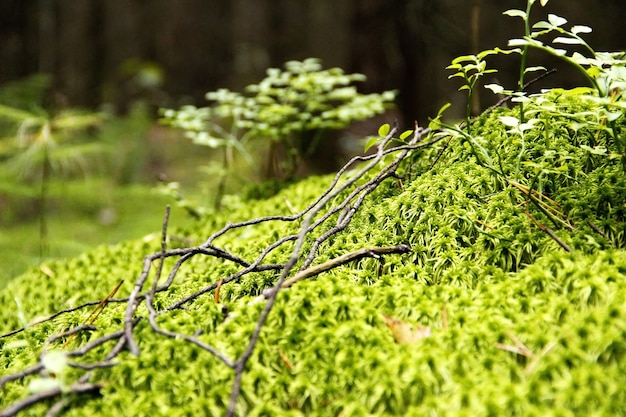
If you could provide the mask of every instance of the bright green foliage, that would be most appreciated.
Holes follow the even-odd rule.
[[[451,64],[446,68],[451,70],[458,71],[448,77],[449,78],[459,77],[463,79],[464,84],[459,89],[459,91],[467,90],[468,96],[468,100],[466,108],[466,130],[471,134],[471,123],[469,123],[471,115],[473,97],[476,92],[477,83],[484,75],[497,72],[495,69],[487,69],[487,63],[485,59],[490,55],[503,54],[520,53],[520,49],[504,50],[498,48],[494,48],[496,49],[483,51],[475,55],[460,56],[454,59]]]
[[[397,178],[390,178],[369,195],[348,226],[319,247],[316,264],[363,247],[408,243],[412,254],[387,256],[384,260],[368,259],[332,270],[280,292],[243,377],[237,415],[303,415],[572,416],[625,416],[626,398],[626,183],[618,140],[626,128],[621,95],[613,96],[610,106],[598,92],[555,90],[523,100],[523,118],[517,109],[498,108],[471,121],[472,131],[443,123],[441,111],[431,123],[432,137],[445,134],[446,140],[410,154],[399,169]],[[115,366],[94,370],[93,381],[104,383],[101,398],[67,396],[67,415],[223,415],[231,392],[233,372],[208,353],[185,341],[156,335],[143,318],[135,330],[141,356],[119,355]],[[127,280],[117,296],[127,296],[141,269],[141,256],[160,250],[157,235],[143,240],[99,249],[69,261],[49,263],[46,278],[37,270],[21,276],[0,293],[0,334],[64,308],[103,297],[123,278]],[[164,329],[197,336],[232,358],[242,354],[265,304],[250,302],[278,278],[275,272],[252,273],[222,288],[218,305],[210,292],[181,309],[163,310],[166,306],[236,271],[231,263],[198,255],[180,269],[170,290],[156,294],[157,322]],[[287,215],[304,208],[325,190],[331,178],[319,177],[293,184],[267,200],[238,201],[238,210],[212,216],[193,229],[170,232],[170,245],[190,241],[197,245],[226,223],[269,215]],[[0,370],[9,375],[34,364],[42,348],[51,354],[66,384],[80,374],[59,356],[60,342],[46,347],[45,338],[83,323],[89,311],[80,310],[28,328],[26,332],[0,339]],[[268,245],[299,230],[294,222],[269,221],[236,230],[213,243],[244,259],[253,259]],[[121,328],[125,305],[110,304],[96,322],[97,332],[80,334],[72,343],[75,348]],[[382,315],[430,328],[432,334],[409,346],[396,343]],[[35,376],[7,384],[0,397],[0,408],[25,397]],[[284,263],[292,250],[284,244],[264,261]],[[104,345],[88,353],[85,362],[101,360],[113,346]],[[28,415],[43,415],[43,405],[30,408]],[[337,213],[315,233],[327,232]],[[391,128],[382,125],[378,135],[387,136]],[[141,304],[135,315],[146,317],[147,311]],[[227,306],[229,317],[225,321],[222,308]],[[526,16],[522,10],[509,15]]]
[[[268,69],[266,78],[259,83],[248,86],[245,91],[250,94],[242,94],[223,89],[207,93],[207,99],[216,103],[213,107],[207,108],[183,107],[180,111],[164,110],[164,120],[185,130],[188,136],[198,144],[214,147],[222,146],[227,138],[217,125],[211,118],[229,119],[238,130],[233,137],[237,138],[282,141],[308,131],[320,131],[344,128],[352,122],[365,119],[384,112],[396,94],[390,91],[380,94],[363,95],[358,93],[353,83],[366,80],[363,74],[345,74],[341,68],[323,69],[318,59],[310,58],[304,61],[290,61],[285,64],[285,70],[274,68]]]
[[[546,21],[539,21],[530,27],[530,11],[534,1],[528,1],[526,12],[514,9],[504,12],[509,16],[522,18],[525,26],[525,34],[523,38],[509,40],[509,46],[523,47],[520,69],[520,76],[516,101],[520,101],[520,118],[522,124],[526,121],[525,104],[529,99],[523,94],[525,76],[528,72],[546,69],[542,67],[526,67],[526,59],[529,48],[537,49],[560,58],[577,70],[589,83],[591,89],[579,88],[564,93],[576,95],[591,101],[605,108],[601,112],[602,121],[600,126],[608,133],[610,141],[615,142],[617,154],[621,156],[623,166],[626,171],[626,141],[616,129],[615,120],[622,116],[626,107],[623,92],[626,85],[626,52],[597,52],[580,36],[592,32],[590,27],[582,25],[573,25],[569,30],[564,27],[568,20],[562,17],[549,13]],[[570,46],[582,48],[583,53],[576,51],[572,52],[562,48]],[[551,38],[551,44],[540,40],[555,33],[559,36]],[[495,92],[505,92],[498,85],[487,86]],[[546,1],[540,4],[545,7]]]
[[[384,140],[391,130],[391,126],[388,124],[384,124],[379,127],[378,132],[378,136],[373,136],[368,138],[365,142],[364,151],[366,152],[379,143]],[[397,146],[400,144],[405,144],[407,139],[413,134],[414,134],[414,130],[406,130],[400,134],[398,138],[393,138],[387,143],[386,147]]]
[[[600,105],[604,109],[595,112],[602,118],[597,124],[598,129],[606,131],[610,141],[616,144],[616,155],[621,157],[626,171],[626,141],[616,128],[616,120],[623,116],[626,106],[623,92],[626,87],[626,52],[597,52],[580,36],[593,31],[589,26],[575,25],[568,30],[563,26],[568,22],[565,18],[549,13],[546,21],[540,21],[531,26],[530,17],[531,10],[536,1],[528,0],[526,11],[515,9],[506,10],[503,14],[508,16],[521,18],[524,23],[524,37],[517,39],[511,39],[508,44],[515,49],[505,50],[498,48],[483,51],[477,54],[455,58],[447,68],[457,71],[448,78],[461,77],[465,82],[458,90],[468,90],[468,99],[465,126],[468,135],[472,134],[470,115],[472,100],[479,79],[485,74],[497,72],[493,69],[487,69],[485,60],[489,55],[518,53],[521,55],[520,72],[517,90],[508,90],[498,84],[489,84],[484,86],[497,94],[505,94],[513,97],[512,101],[519,103],[519,113],[518,122],[508,123],[523,137],[523,132],[532,126],[533,120],[528,121],[527,103],[534,101],[539,104],[551,101],[551,97],[543,97],[543,93],[529,98],[525,92],[526,84],[526,75],[532,72],[546,71],[545,67],[540,66],[530,67],[526,65],[529,48],[533,48],[561,58],[580,73],[589,82],[590,88],[577,88],[570,91],[560,91],[563,93],[586,99]],[[577,46],[583,50],[586,55],[578,51],[570,52],[561,46]],[[556,32],[559,35],[551,40],[551,45],[540,40]],[[540,1],[541,6],[545,6],[548,1]],[[572,114],[572,118],[576,119],[580,116]],[[478,147],[474,141],[473,146]]]
[[[187,136],[197,144],[215,148],[222,147],[238,149],[250,162],[254,163],[245,148],[249,140],[282,143],[287,150],[287,156],[283,162],[287,177],[294,173],[302,156],[313,152],[325,132],[345,128],[353,122],[366,119],[384,112],[393,102],[396,92],[390,91],[379,94],[359,94],[353,83],[366,80],[363,74],[345,74],[341,68],[322,69],[319,59],[310,58],[303,61],[290,61],[285,64],[285,69],[271,68],[267,70],[267,76],[257,84],[249,85],[243,94],[224,89],[207,93],[206,98],[215,104],[211,107],[197,108],[193,106],[185,106],[179,110],[163,110],[164,122],[185,130]]]
[[[585,26],[574,26],[569,30],[563,29],[568,20],[550,13],[547,19],[530,26],[530,12],[535,1],[528,1],[526,11],[511,9],[503,13],[508,16],[523,18],[525,35],[522,39],[511,39],[509,46],[524,48],[503,51],[498,48],[484,51],[475,56],[459,57],[447,68],[457,70],[451,77],[463,77],[466,84],[460,88],[469,90],[470,100],[480,75],[493,71],[486,69],[485,57],[498,53],[518,52],[522,55],[518,91],[511,91],[495,84],[486,85],[495,93],[509,95],[518,105],[518,116],[508,114],[497,117],[500,125],[494,124],[488,127],[480,126],[494,117],[481,117],[474,121],[469,118],[470,101],[465,126],[447,124],[441,121],[445,105],[431,123],[431,129],[441,129],[440,135],[448,135],[461,140],[464,145],[470,148],[477,163],[493,173],[502,181],[518,188],[517,198],[524,196],[520,204],[531,204],[542,213],[543,219],[528,216],[544,231],[546,222],[575,231],[567,216],[554,201],[556,192],[580,193],[569,188],[583,182],[583,177],[600,164],[599,158],[621,159],[623,174],[626,170],[626,137],[624,133],[624,100],[623,89],[626,85],[626,54],[596,52],[579,36],[592,30]],[[526,67],[527,54],[530,47],[561,57],[585,76],[592,87],[581,87],[570,90],[554,89],[529,96],[524,91],[526,73],[546,69],[542,67]],[[553,40],[553,44],[582,46],[589,57],[575,51],[568,56],[568,51],[544,44],[539,38],[555,32],[561,35]],[[598,227],[594,222],[603,220],[587,218],[583,219],[592,229]],[[623,233],[612,233],[602,236],[611,240],[616,236],[621,240]],[[569,251],[569,244],[554,237],[558,244]],[[507,130],[506,141],[501,140],[502,128]],[[473,131],[475,125],[479,131]]]
[[[49,79],[44,76],[35,76],[14,83],[0,92],[0,193],[21,196],[37,196],[40,209],[40,256],[47,255],[47,209],[49,184],[53,175],[85,174],[91,170],[89,158],[103,153],[103,146],[90,138],[86,138],[85,131],[102,123],[103,119],[101,114],[84,112],[76,109],[45,109],[41,107],[44,100],[44,90],[48,87]]]
[[[492,161],[505,176],[477,163],[470,143],[453,138],[438,164],[428,169],[440,148],[425,149],[403,165],[404,183],[389,181],[371,196],[346,230],[320,248],[319,262],[362,247],[406,242],[413,246],[412,255],[386,257],[384,264],[372,258],[322,274],[281,292],[244,377],[239,415],[477,415],[548,416],[571,415],[623,416],[626,400],[622,387],[626,382],[626,285],[626,183],[618,161],[586,151],[581,145],[592,146],[596,132],[585,127],[568,129],[569,114],[593,114],[588,102],[567,96],[554,96],[554,112],[538,114],[535,126],[526,132],[526,149],[520,162],[521,140],[503,121],[518,111],[502,109],[477,119],[473,128],[487,153],[499,156]],[[137,358],[123,353],[114,367],[95,370],[93,380],[105,382],[101,398],[69,397],[68,415],[223,415],[234,374],[210,354],[180,340],[158,337],[143,320],[135,330],[142,354]],[[158,236],[150,239],[105,247],[64,263],[59,261],[46,266],[55,274],[51,279],[34,271],[12,282],[0,295],[0,333],[20,326],[20,315],[24,321],[106,295],[121,278],[127,279],[118,296],[128,295],[144,254],[159,250]],[[242,352],[263,306],[249,301],[277,277],[272,273],[245,276],[239,284],[222,287],[221,300],[233,317],[226,321],[210,293],[183,309],[160,315],[157,322],[165,329],[190,334],[202,331],[201,339],[233,357]],[[330,178],[312,178],[289,187],[269,200],[249,202],[236,212],[214,216],[201,227],[170,234],[199,242],[226,222],[290,212],[285,199],[298,211],[323,191]],[[84,322],[89,311],[62,315],[50,323],[33,326],[26,333],[0,340],[0,367],[6,375],[34,363],[46,337]],[[233,271],[233,264],[198,256],[180,271],[171,290],[156,297],[155,306],[160,309]],[[243,229],[237,236],[215,242],[243,258],[253,258],[265,245],[297,230],[298,225],[269,222]],[[526,202],[526,195],[504,179],[520,169],[520,182],[529,180],[543,160],[554,169],[541,171],[541,192],[559,203],[573,231]],[[383,314],[431,328],[433,335],[411,345],[397,345],[382,319]],[[113,304],[98,318],[94,334],[84,333],[73,342],[75,347],[120,328],[124,307]],[[0,400],[1,408],[26,395],[31,376],[22,383],[8,383]],[[528,215],[551,227],[576,252],[567,254]],[[105,345],[89,354],[85,361],[96,361],[114,346]],[[515,337],[531,351],[526,356],[506,350],[516,348]],[[286,248],[273,255],[267,262],[283,261],[290,253]],[[71,368],[64,372],[64,381],[72,381],[77,371]],[[36,405],[27,415],[43,415],[44,408]],[[147,314],[142,306],[136,314]],[[46,349],[60,349],[60,343]]]

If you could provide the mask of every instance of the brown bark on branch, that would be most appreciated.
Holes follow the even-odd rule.
[[[29,326],[30,327],[55,319],[60,316],[96,305],[98,310],[110,303],[125,303],[124,322],[106,334],[66,353],[68,357],[79,358],[108,343],[115,343],[97,363],[70,362],[69,366],[85,372],[69,390],[75,393],[95,393],[101,385],[89,382],[91,369],[115,366],[115,359],[125,348],[135,355],[141,354],[135,333],[135,327],[139,321],[147,319],[149,325],[156,335],[176,339],[184,343],[190,343],[218,358],[235,373],[227,415],[234,416],[241,389],[242,376],[258,342],[264,325],[273,308],[277,293],[297,282],[361,258],[407,253],[411,249],[406,245],[364,248],[315,265],[319,248],[332,237],[342,232],[350,223],[368,196],[387,179],[398,179],[397,168],[412,151],[430,146],[441,140],[441,136],[425,142],[429,129],[416,129],[413,138],[405,145],[387,149],[398,130],[395,126],[379,145],[375,154],[353,158],[338,172],[327,189],[307,207],[296,214],[269,216],[227,225],[213,234],[201,246],[173,249],[167,249],[167,230],[169,213],[167,209],[163,222],[160,251],[144,257],[142,270],[134,283],[129,298],[111,299],[112,294],[99,301],[92,301],[71,309],[62,310]],[[243,354],[233,360],[216,348],[201,341],[196,334],[191,335],[163,329],[157,323],[157,316],[166,315],[190,302],[197,300],[220,287],[236,281],[245,276],[264,271],[280,271],[280,276],[273,287],[262,293],[266,302]],[[174,301],[168,306],[158,309],[154,303],[156,294],[170,290],[181,267],[196,256],[207,256],[233,264],[238,269],[229,276],[214,277],[214,281],[194,293]],[[260,251],[254,260],[243,259],[215,245],[215,240],[238,229],[268,222],[287,223],[301,222],[298,233],[281,237]],[[0,416],[11,415],[42,401],[57,397],[61,399],[48,410],[51,416],[72,405],[72,397],[61,397],[61,390],[51,390],[29,396],[5,409]],[[0,378],[0,389],[6,384],[24,379],[44,369],[40,359],[39,364]],[[290,256],[281,263],[265,263],[266,257],[285,245],[293,246]],[[51,335],[47,341],[51,343],[80,331],[92,330],[91,325],[77,327],[59,335]],[[177,258],[161,284],[165,258]],[[137,315],[137,308],[144,302],[148,312],[147,316]],[[19,329],[0,336],[7,339],[25,329]],[[295,265],[301,260],[300,271],[294,272]],[[149,278],[156,260],[157,264],[153,278]],[[393,160],[385,165],[388,156],[394,156]],[[353,170],[349,178],[345,178],[348,170]],[[370,178],[362,184],[366,175]]]
[[[391,254],[404,254],[411,251],[410,245],[400,244],[395,246],[363,248],[343,255],[320,264],[308,268],[299,272],[291,278],[284,281],[280,288],[283,289],[288,288],[298,282],[318,275],[322,273],[353,261],[365,258],[380,258],[380,255]],[[263,293],[257,300],[268,299],[272,289],[265,289]]]

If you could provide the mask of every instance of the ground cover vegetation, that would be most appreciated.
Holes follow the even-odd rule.
[[[532,26],[529,20],[532,0],[525,9],[505,12],[524,21],[525,37],[511,41],[509,55],[522,57],[519,86],[506,93],[518,104],[511,109],[497,107],[455,126],[443,120],[444,108],[428,126],[401,133],[397,127],[382,126],[369,156],[355,158],[334,176],[312,177],[287,186],[269,199],[240,201],[228,212],[216,212],[193,227],[169,229],[167,210],[161,234],[91,251],[68,261],[46,263],[53,276],[43,277],[36,271],[22,275],[1,292],[0,380],[2,416],[23,410],[29,415],[250,415],[510,415],[515,416],[624,415],[626,372],[626,255],[626,214],[624,54],[561,51],[552,43],[587,48],[579,35],[590,30],[552,15]],[[586,85],[571,91],[557,88],[529,95],[525,56],[534,49],[556,54],[579,68]],[[495,50],[454,60],[451,67],[471,95]],[[558,31],[553,43],[543,40]],[[506,89],[490,86],[498,94]]]
[[[0,229],[0,289],[12,278],[45,260],[65,258],[77,255],[95,246],[143,236],[152,232],[162,217],[162,207],[170,198],[154,191],[157,174],[163,169],[188,184],[193,172],[186,175],[175,171],[174,159],[180,159],[182,165],[197,164],[208,156],[203,152],[190,152],[192,146],[170,134],[167,141],[159,139],[160,131],[153,128],[154,123],[145,106],[139,103],[125,116],[115,116],[109,111],[93,112],[66,108],[54,100],[49,76],[36,75],[1,86],[0,91]]]
[[[345,74],[341,68],[324,69],[318,59],[310,58],[303,61],[288,61],[284,69],[268,68],[266,77],[258,83],[247,86],[243,94],[224,89],[207,93],[206,98],[215,104],[209,107],[184,106],[178,110],[168,109],[162,110],[164,123],[184,130],[186,136],[196,144],[223,151],[222,163],[211,162],[204,171],[218,180],[215,201],[215,209],[219,210],[228,178],[234,176],[240,166],[234,163],[235,150],[256,173],[258,177],[266,179],[277,178],[284,182],[295,177],[329,131],[336,131],[347,127],[352,123],[383,113],[391,107],[396,91],[387,91],[381,94],[360,94],[353,83],[366,80],[364,74]],[[254,142],[269,143],[269,149],[262,150],[261,155],[267,154],[266,161],[255,155],[258,146]]]

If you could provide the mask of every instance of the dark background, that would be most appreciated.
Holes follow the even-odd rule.
[[[458,115],[464,106],[462,95],[454,94],[460,80],[446,80],[450,72],[444,69],[454,57],[497,46],[506,47],[507,39],[523,35],[523,20],[500,15],[502,11],[512,8],[525,9],[527,2],[519,0],[134,0],[0,0],[0,86],[5,82],[39,72],[53,74],[55,98],[64,105],[96,108],[105,102],[122,115],[135,99],[147,99],[155,106],[175,106],[183,102],[202,104],[204,92],[221,87],[239,89],[262,78],[267,67],[280,66],[286,60],[319,57],[325,66],[339,66],[350,72],[362,72],[369,78],[360,90],[370,92],[397,89],[402,93],[397,101],[404,120],[425,120],[436,113],[442,104],[451,100]],[[626,49],[626,0],[551,0],[545,9],[536,1],[532,20],[543,19],[549,11],[567,18],[570,24],[586,24],[595,30],[586,38],[597,51]],[[519,57],[514,56],[492,63],[501,70],[493,78],[510,88],[515,86]],[[546,86],[580,85],[584,80],[577,74],[563,70],[543,81]],[[530,59],[545,65],[558,65],[555,61],[535,50]],[[153,86],[148,78],[140,82],[136,76],[147,69],[159,76]],[[482,108],[496,99],[485,95]]]

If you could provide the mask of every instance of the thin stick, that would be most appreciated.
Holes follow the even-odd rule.
[[[109,299],[111,299],[117,292],[125,280],[121,280],[116,286],[98,305],[92,312],[87,319],[84,324],[88,326],[91,326],[103,311],[107,304]],[[69,344],[75,338],[77,333],[75,331],[63,345],[62,348],[65,349]]]
[[[302,280],[313,277],[329,270],[350,262],[356,260],[369,257],[378,258],[384,254],[402,254],[410,252],[411,248],[406,243],[394,246],[363,248],[340,256],[320,264],[308,268],[299,272],[291,278],[284,281],[280,288],[283,289],[287,288]],[[259,297],[267,299],[274,288],[262,291],[264,293]]]
[[[558,244],[565,250],[568,252],[572,252],[572,249],[564,242],[549,228],[538,221],[532,214],[528,213],[526,213],[529,218],[543,231],[547,234]]]
[[[319,248],[333,236],[347,227],[367,197],[387,179],[398,178],[396,171],[400,164],[411,151],[431,146],[444,138],[440,137],[421,142],[429,130],[417,128],[409,143],[397,147],[385,149],[392,137],[397,131],[397,125],[379,145],[376,154],[354,157],[340,169],[327,189],[302,211],[288,216],[268,216],[228,225],[212,235],[200,246],[166,250],[169,208],[163,222],[160,251],[144,257],[142,269],[128,297],[114,300],[111,293],[104,301],[89,302],[77,307],[60,311],[31,325],[50,321],[61,315],[96,305],[96,311],[88,319],[93,320],[106,304],[113,302],[126,302],[123,324],[112,333],[100,337],[75,350],[67,352],[68,357],[81,356],[106,343],[112,342],[116,344],[100,362],[85,364],[71,362],[70,365],[78,371],[117,365],[114,360],[125,348],[135,355],[140,354],[134,334],[135,326],[145,317],[134,315],[140,303],[145,300],[147,306],[149,325],[157,334],[196,345],[222,361],[228,367],[234,370],[235,376],[229,404],[229,413],[233,414],[241,389],[241,383],[246,366],[258,342],[264,325],[273,307],[276,296],[289,276],[300,258],[304,257],[300,270],[293,277],[304,279],[360,257],[377,257],[388,251],[383,248],[372,248],[346,255],[328,263],[314,265]],[[243,355],[233,361],[223,353],[194,336],[168,331],[159,327],[156,319],[158,315],[166,314],[203,295],[251,273],[282,270],[281,276],[269,297]],[[155,294],[170,289],[179,270],[186,262],[196,256],[206,256],[232,263],[239,270],[212,283],[192,294],[183,297],[157,312],[153,305]],[[253,260],[246,260],[214,245],[216,239],[237,229],[267,222],[292,222],[301,221],[298,233],[282,237],[269,245]],[[263,263],[268,256],[279,248],[294,244],[288,262],[272,264]],[[0,378],[0,387],[11,381],[20,380],[43,369],[40,363],[35,367]],[[177,258],[164,283],[159,283],[165,258]],[[25,402],[12,404],[26,407],[53,397],[61,397],[61,393],[50,393],[51,397],[34,397]],[[159,260],[155,278],[147,292],[141,292],[150,275],[153,262]],[[410,249],[405,244],[389,248],[389,253],[403,253]],[[49,410],[53,415],[61,411],[65,404],[58,402]],[[381,166],[382,158],[393,153],[396,158],[391,162]],[[86,326],[79,326],[63,335],[77,332],[90,329]],[[19,329],[0,337],[8,337],[26,329]],[[312,240],[309,251],[303,254],[303,248]],[[353,170],[350,175],[346,177],[347,170]],[[77,382],[88,382],[82,378]],[[324,229],[315,236],[314,232]],[[375,169],[375,175],[368,176]],[[297,281],[289,281],[290,286]],[[363,183],[365,177],[370,179]]]

